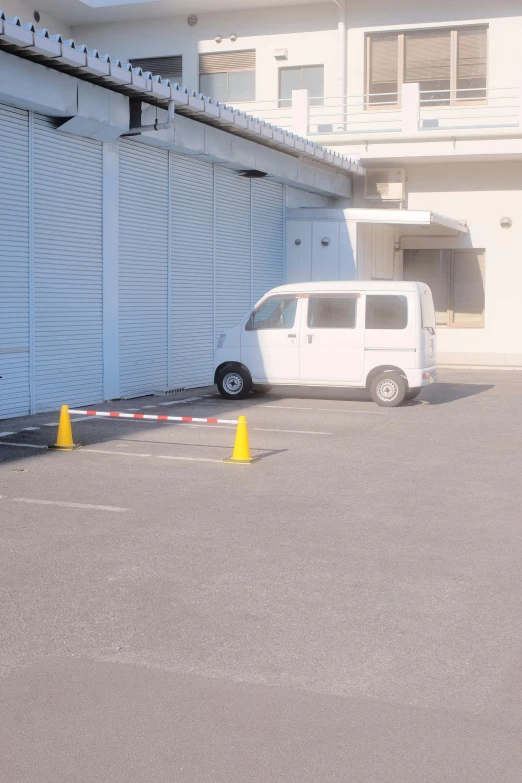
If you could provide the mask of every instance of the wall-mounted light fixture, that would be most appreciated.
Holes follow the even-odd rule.
[[[288,49],[284,48],[280,48],[282,49],[276,49],[273,51],[273,55],[276,60],[287,60],[288,58]]]
[[[238,38],[238,36],[234,33],[230,35],[230,41],[232,42],[236,42]]]
[[[299,246],[300,244],[301,246],[302,240],[298,238],[296,239],[295,240],[295,245]]]
[[[222,40],[222,36],[219,35],[214,38],[216,39],[214,39],[217,44],[221,44],[223,39]]]
[[[330,239],[327,237],[323,237],[321,240],[321,244],[324,248],[325,247],[329,246],[330,242]]]
[[[193,27],[197,25],[198,21],[198,17],[194,14],[193,14],[188,17],[187,22],[189,26]]]
[[[512,219],[509,217],[505,216],[501,218],[500,222],[500,226],[504,229],[508,229],[512,227]]]

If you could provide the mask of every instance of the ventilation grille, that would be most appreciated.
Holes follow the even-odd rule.
[[[256,54],[255,50],[244,50],[246,51],[223,52],[204,54],[200,55],[199,60],[200,74],[206,74],[242,70],[255,70],[256,64]]]
[[[150,71],[154,75],[158,75],[176,82],[182,82],[182,56],[159,57],[138,59],[131,60],[132,65],[136,67],[140,67],[145,71]]]

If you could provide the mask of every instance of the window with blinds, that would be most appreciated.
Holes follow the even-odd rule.
[[[422,282],[429,286],[432,292],[436,316],[437,326],[474,328],[484,326],[485,297],[485,255],[483,250],[435,250],[404,250],[403,279]]]
[[[164,79],[168,79],[174,83],[182,83],[182,55],[177,56],[159,57],[133,59],[130,61],[133,66],[140,67],[145,71],[150,71],[154,75],[159,75]]]
[[[255,50],[246,50],[244,51],[204,53],[199,56],[200,91],[204,94],[211,97],[220,102],[236,102],[255,101],[255,80],[256,54]]]
[[[486,98],[487,72],[487,27],[448,28],[369,35],[367,39],[367,105],[398,105],[402,83],[420,83],[421,101],[424,105],[449,105],[461,102],[483,102]]]

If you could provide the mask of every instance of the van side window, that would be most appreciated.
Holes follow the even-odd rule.
[[[351,329],[355,328],[356,322],[356,317],[357,297],[353,295],[349,296],[310,296],[308,303],[308,328],[315,328],[346,329]]]
[[[408,322],[408,305],[406,296],[400,295],[367,295],[366,300],[366,329],[382,329],[393,330],[406,329]]]
[[[272,297],[262,303],[258,309],[253,312],[246,326],[246,330],[250,331],[266,329],[289,329],[294,326],[297,304],[297,297]]]

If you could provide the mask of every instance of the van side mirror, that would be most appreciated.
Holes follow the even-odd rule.
[[[429,326],[430,327],[426,327],[427,330],[429,334],[433,336],[435,335],[435,331],[433,327]]]

